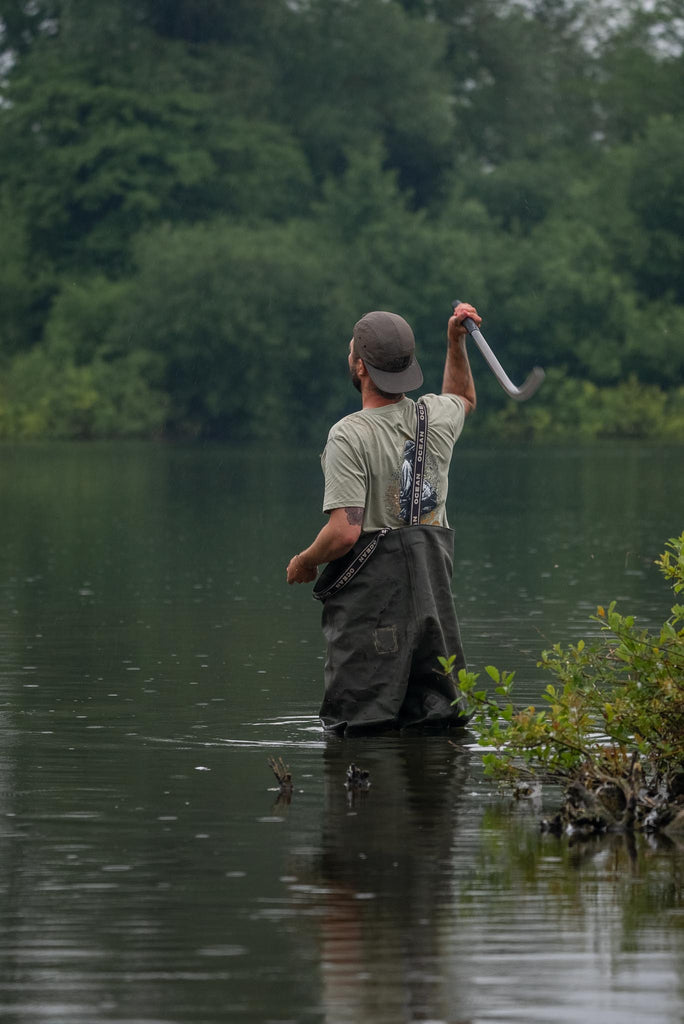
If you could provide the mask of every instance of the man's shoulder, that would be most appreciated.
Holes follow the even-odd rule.
[[[342,438],[353,438],[365,433],[373,427],[373,417],[369,415],[368,411],[361,409],[348,414],[333,424],[329,431],[328,440],[334,440]]]
[[[428,416],[429,430],[453,444],[459,437],[463,429],[467,411],[465,401],[460,395],[446,393],[441,395],[433,394],[422,396],[426,405]]]
[[[342,417],[331,426],[330,431],[344,430],[347,426],[352,426],[358,422],[364,415],[364,410],[356,410]]]
[[[330,442],[349,435],[354,429],[355,418],[359,414],[355,412],[347,415],[338,420],[330,427],[327,440]]]
[[[450,415],[456,412],[461,412],[465,410],[465,402],[462,396],[450,393],[437,394],[431,393],[422,396],[421,401],[425,402],[428,408],[428,412],[433,411]]]

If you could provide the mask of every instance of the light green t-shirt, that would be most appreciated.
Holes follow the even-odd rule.
[[[385,527],[396,528],[408,525],[417,414],[414,400],[405,397],[396,404],[355,412],[338,421],[331,429],[321,460],[325,476],[324,513],[337,508],[364,507],[363,531],[374,531]],[[447,527],[446,506],[449,469],[453,447],[462,430],[465,417],[465,403],[459,395],[423,395],[428,414],[428,430],[421,523]]]

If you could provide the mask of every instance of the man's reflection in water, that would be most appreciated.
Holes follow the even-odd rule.
[[[443,736],[393,737],[329,740],[324,753],[325,799],[322,842],[315,883],[322,903],[321,958],[325,1019],[330,1024],[349,1021],[397,1024],[406,1021],[454,1022],[463,1018],[458,1009],[467,979],[458,979],[458,964],[451,963],[445,973],[449,936],[454,927],[451,885],[456,820],[467,770],[467,756]],[[369,792],[349,793],[345,787],[346,769],[351,762],[370,771],[371,785]]]

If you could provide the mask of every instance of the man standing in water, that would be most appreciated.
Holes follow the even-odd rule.
[[[438,657],[456,655],[455,674],[465,663],[451,589],[453,534],[447,525],[446,504],[450,459],[466,417],[475,409],[476,394],[466,351],[467,333],[461,322],[467,317],[482,323],[474,307],[460,302],[447,324],[448,343],[441,395],[427,394],[416,403],[405,395],[421,386],[424,377],[415,356],[415,339],[409,324],[397,314],[381,311],[369,312],[355,325],[348,358],[351,377],[362,398],[362,409],[343,418],[331,428],[322,460],[325,479],[324,511],[329,519],[311,545],[292,558],[287,568],[288,584],[316,581],[319,564],[328,563],[313,591],[323,602],[323,630],[326,637],[325,694],[320,713],[325,728],[347,735],[375,730],[459,726],[467,721],[452,680],[438,673]]]

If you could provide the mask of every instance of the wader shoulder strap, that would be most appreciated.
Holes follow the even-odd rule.
[[[418,525],[420,521],[422,500],[428,419],[427,409],[423,401],[419,400],[416,404],[417,420],[413,468],[412,496],[411,501],[411,516],[410,521],[411,525]]]
[[[423,400],[416,402],[417,420],[414,451],[410,525],[419,525],[421,512],[428,419],[427,409]],[[358,573],[375,551],[380,541],[391,529],[386,527],[374,534],[372,538],[353,559],[333,582],[321,589],[314,587],[313,598],[323,601],[339,591]]]
[[[329,597],[338,592],[359,572],[365,563],[375,551],[381,539],[386,533],[390,532],[389,528],[384,528],[374,534],[372,538],[332,583],[322,589],[314,588],[313,597],[324,602]],[[319,582],[323,582],[322,576]]]

